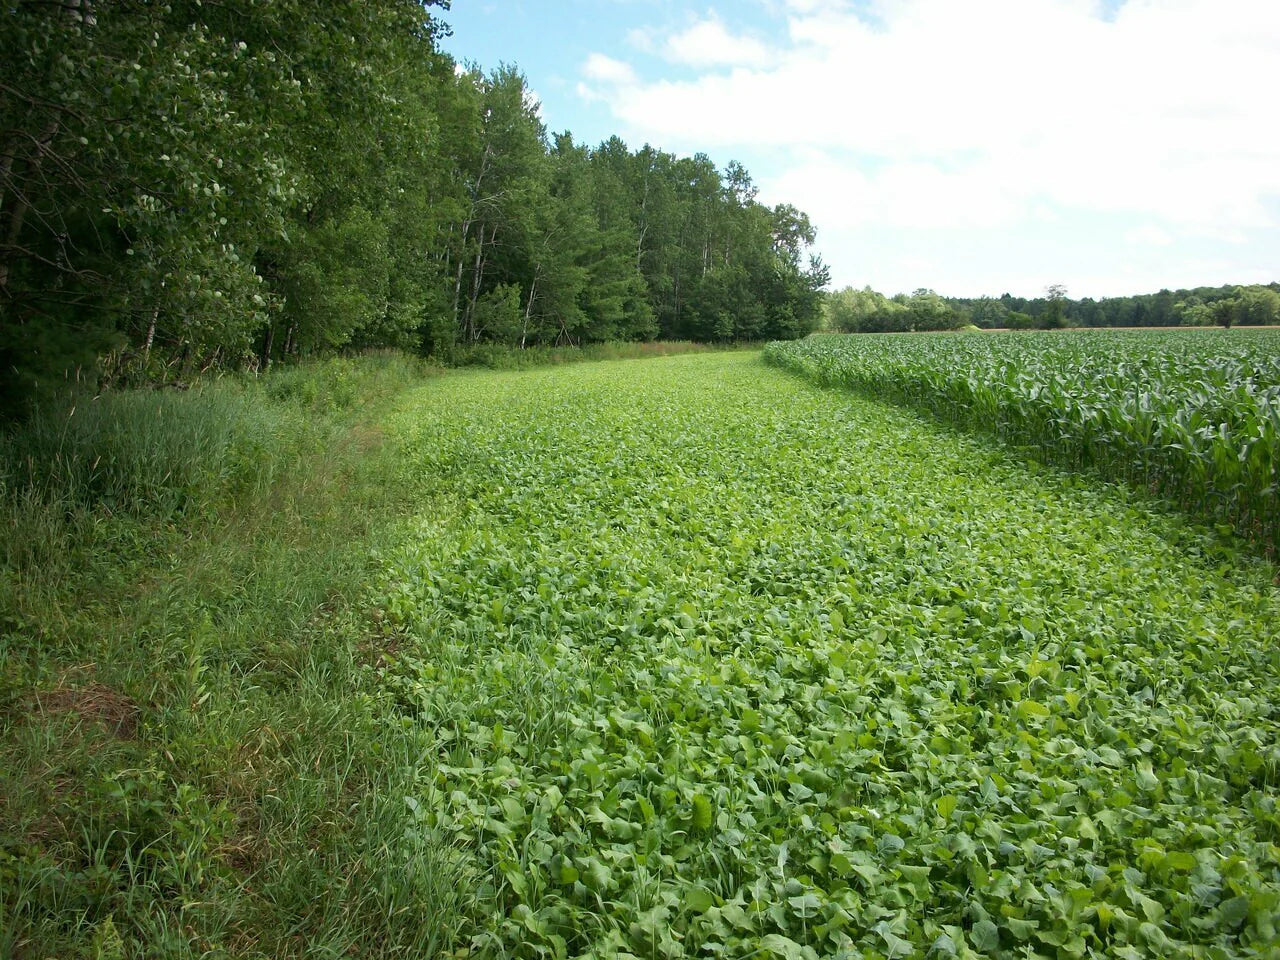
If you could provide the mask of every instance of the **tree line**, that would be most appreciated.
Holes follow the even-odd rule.
[[[815,230],[802,211],[760,203],[749,173],[736,162],[721,170],[704,154],[683,158],[649,146],[634,151],[615,137],[594,148],[546,131],[525,80],[513,66],[486,72],[462,67],[440,50],[439,0],[335,0],[331,3],[174,0],[14,0],[0,14],[0,403],[10,411],[37,387],[75,367],[120,378],[219,365],[261,367],[285,358],[349,348],[394,346],[447,356],[461,345],[492,342],[522,346],[662,337],[719,340],[797,337],[814,329],[828,271],[810,252]]]
[[[1201,287],[1122,297],[1070,299],[1062,285],[1051,285],[1040,298],[1019,298],[1006,293],[1000,297],[948,298],[926,289],[888,297],[869,288],[848,287],[824,295],[824,328],[841,332],[899,332],[962,329],[966,327],[1017,329],[1079,327],[1131,327],[1269,325],[1280,323],[1280,283],[1265,285]]]

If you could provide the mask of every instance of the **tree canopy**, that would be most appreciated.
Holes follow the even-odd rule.
[[[971,324],[980,328],[1143,327],[1224,325],[1268,325],[1280,323],[1280,284],[1267,285],[1206,287],[1123,297],[1070,299],[1064,286],[1056,284],[1047,287],[1042,298],[1018,298],[1007,293],[999,297],[962,298],[940,297],[928,289],[887,297],[867,287],[861,290],[849,287],[826,294],[823,300],[824,326],[842,332],[895,332],[956,329]]]
[[[464,69],[436,47],[442,28],[433,1],[345,0],[317,5],[298,0],[148,3],[143,0],[14,0],[0,12],[0,388],[7,408],[76,365],[118,377],[169,366],[250,365],[348,347],[399,346],[440,353],[481,340],[518,345],[677,337],[717,340],[803,336],[816,325],[827,269],[808,254],[815,232],[803,212],[760,204],[749,173],[737,162],[721,170],[704,154],[682,157],[612,138],[594,148],[546,130],[525,80],[516,68]]]

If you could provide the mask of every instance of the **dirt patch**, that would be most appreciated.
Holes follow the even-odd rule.
[[[350,436],[358,451],[362,453],[368,452],[382,445],[385,439],[385,433],[379,425],[365,423],[358,425],[350,430]]]
[[[31,710],[35,715],[46,716],[74,714],[85,720],[99,725],[111,735],[122,740],[133,740],[137,734],[140,712],[137,703],[130,698],[97,683],[92,683],[87,686],[78,688],[61,687],[37,693],[32,698]]]
[[[383,670],[394,660],[404,639],[404,630],[392,627],[384,622],[385,613],[378,608],[370,614],[373,629],[356,644],[360,662],[368,665],[377,670]]]

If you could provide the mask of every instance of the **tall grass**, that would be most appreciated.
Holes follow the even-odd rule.
[[[181,392],[156,390],[78,397],[59,413],[39,416],[3,442],[3,482],[6,492],[26,494],[43,503],[134,512],[168,513],[191,505],[255,495],[270,486],[282,464],[300,453],[319,431],[303,411],[284,404],[264,403],[264,391],[242,382],[224,381]]]
[[[223,377],[183,391],[151,390],[74,397],[4,437],[0,503],[0,957],[432,956],[456,947],[472,889],[464,862],[404,800],[433,790],[437,770],[385,691],[377,667],[389,637],[367,613],[365,588],[372,543],[392,536],[400,511],[429,504],[433,493],[407,481],[395,451],[379,444],[374,421],[429,369],[407,357],[379,356],[303,365],[255,378]]]
[[[60,408],[46,409],[0,439],[0,491],[31,495],[48,504],[99,506],[112,510],[157,513],[255,496],[270,487],[283,467],[316,446],[333,426],[325,418],[377,400],[415,376],[421,365],[399,355],[358,360],[344,359],[285,368],[262,377],[227,376],[184,389],[127,390],[99,395],[73,393]]]

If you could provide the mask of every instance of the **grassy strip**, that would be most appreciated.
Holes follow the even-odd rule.
[[[0,561],[0,954],[7,957],[246,956],[432,955],[461,912],[457,867],[403,798],[421,794],[430,777],[412,732],[394,723],[375,670],[383,643],[361,608],[371,540],[409,506],[429,511],[434,491],[408,484],[376,424],[425,370],[402,358],[386,357],[292,368],[255,382],[224,380],[184,392],[125,393],[78,405],[73,413],[39,422],[6,440]]]
[[[683,354],[758,349],[759,343],[706,344],[689,341],[650,341],[646,342],[613,342],[573,346],[541,346],[522,348],[493,344],[480,344],[456,347],[443,362],[450,367],[483,367],[496,370],[530,369],[536,367],[588,361],[601,361],[657,357]]]

